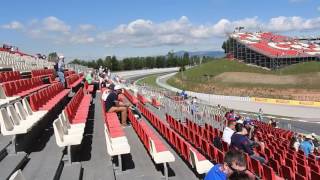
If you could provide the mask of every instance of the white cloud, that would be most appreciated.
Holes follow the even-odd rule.
[[[245,27],[244,31],[255,31],[259,30],[277,32],[291,32],[315,31],[320,28],[320,17],[306,19],[298,16],[286,17],[284,16],[274,17],[266,21],[262,21],[257,17],[245,18],[233,21],[223,18],[212,24],[193,24],[185,15],[177,19],[159,22],[155,22],[147,19],[138,19],[128,23],[119,25],[113,29],[101,31],[96,29],[94,25],[85,23],[77,25],[73,27],[67,23],[53,16],[41,19],[35,19],[28,21],[23,24],[17,21],[13,21],[0,27],[10,30],[24,29],[21,31],[32,38],[44,39],[50,42],[69,44],[82,44],[95,43],[103,44],[109,47],[146,47],[169,46],[197,45],[212,44],[216,38],[224,38],[227,33],[234,31],[235,27],[240,26]]]
[[[43,18],[42,25],[43,23],[43,28],[48,31],[59,32],[65,33],[69,33],[69,32],[71,28],[71,27],[61,20],[56,17],[52,16],[51,16],[49,17],[48,17],[44,19]]]
[[[23,24],[18,21],[13,21],[7,24],[2,25],[2,28],[7,29],[15,30],[19,30],[24,28]]]
[[[80,31],[88,31],[95,30],[96,27],[94,25],[88,24],[80,24],[79,27]]]

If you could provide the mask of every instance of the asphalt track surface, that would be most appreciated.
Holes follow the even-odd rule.
[[[191,92],[187,91],[188,95],[195,96],[199,99],[211,105],[215,105],[220,104],[224,106],[238,111],[245,116],[250,115],[257,114],[259,108],[262,108],[264,113],[264,120],[268,122],[268,119],[273,118],[278,121],[281,128],[291,129],[296,132],[305,133],[310,133],[315,132],[318,136],[320,133],[320,108],[313,107],[299,106],[293,106],[262,103],[243,101],[230,100],[220,99],[216,99],[210,98],[209,94]],[[182,91],[172,87],[165,82],[171,77],[171,75],[167,75],[159,77],[157,84],[167,89],[175,91]],[[174,75],[173,73],[170,74]]]

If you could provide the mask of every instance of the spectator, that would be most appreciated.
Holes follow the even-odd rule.
[[[311,135],[306,135],[304,141],[302,141],[299,147],[299,149],[301,149],[304,153],[307,158],[309,154],[313,153],[313,145],[312,141],[313,139]]]
[[[110,87],[109,85],[102,93],[102,96],[101,97],[104,102],[105,102],[107,98],[110,93],[111,90],[109,89]],[[114,86],[110,86],[112,87]]]
[[[252,141],[250,141],[246,135],[248,134],[247,130],[246,129],[243,125],[238,123],[235,127],[236,131],[237,132],[233,134],[231,138],[231,143],[230,145],[231,149],[242,151],[249,154],[250,157],[259,161],[262,163],[265,163],[265,159],[257,154],[255,154],[252,148]]]
[[[292,148],[297,152],[298,152],[300,144],[300,143],[296,137],[297,136],[293,136],[290,141],[290,147]]]
[[[271,118],[268,124],[272,126],[273,128],[277,128],[277,122],[272,118]]]
[[[320,144],[318,139],[317,138],[316,134],[314,133],[311,134],[311,135],[313,139],[312,141],[315,149],[316,150],[318,151]]]
[[[261,108],[259,108],[258,119],[260,121],[264,120],[263,119],[263,112]]]
[[[226,180],[228,176],[234,172],[247,172],[246,163],[243,153],[236,151],[228,151],[225,155],[223,164],[217,164],[213,166],[207,174],[204,180]]]
[[[231,142],[231,138],[234,133],[235,133],[235,129],[236,121],[228,121],[228,123],[227,128],[226,126],[223,132],[222,140],[228,144],[229,146]]]
[[[57,72],[59,79],[59,81],[65,85],[64,68],[65,70],[64,57],[63,55],[59,55],[58,59],[59,57],[59,60],[57,66]]]
[[[118,85],[111,84],[109,87],[109,88],[111,91],[107,98],[105,102],[106,106],[106,112],[112,112],[121,113],[121,122],[122,126],[126,126],[127,120],[127,110],[130,105],[122,102],[118,101],[118,95],[122,93],[122,88]]]
[[[182,93],[181,91],[180,95],[183,99],[187,99],[187,94],[184,89],[183,91],[182,89]]]

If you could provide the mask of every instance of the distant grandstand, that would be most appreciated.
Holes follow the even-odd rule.
[[[316,61],[320,61],[320,45],[312,42],[289,37],[275,34],[270,32],[259,32],[255,33],[247,32],[234,32],[229,35],[229,38],[226,43],[226,51],[227,57],[236,59],[244,61],[245,63],[256,64],[256,65],[272,69],[277,69],[293,64],[303,62]]]

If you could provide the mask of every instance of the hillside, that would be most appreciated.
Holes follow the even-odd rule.
[[[183,73],[179,73],[170,79],[169,79],[168,83],[175,86],[184,89],[200,92],[229,95],[266,97],[292,99],[305,100],[315,100],[320,101],[320,62],[312,62],[293,65],[287,67],[276,71],[270,71],[257,67],[249,66],[243,63],[221,59],[221,60],[214,61],[189,69]]]

